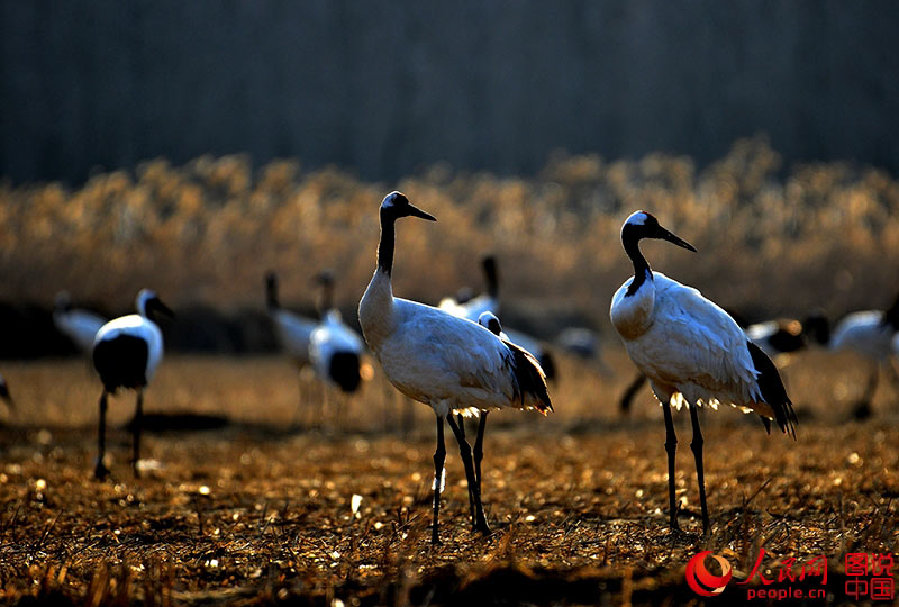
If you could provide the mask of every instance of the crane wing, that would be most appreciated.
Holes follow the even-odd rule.
[[[701,295],[699,291],[669,279],[660,273],[654,273],[656,295],[655,308],[656,320],[652,327],[640,338],[626,343],[628,351],[641,369],[658,382],[676,387],[691,403],[699,398],[708,401],[716,397],[723,402],[730,399],[739,404],[755,400],[754,390],[756,373],[747,345],[747,338],[744,332],[724,310]]]
[[[453,408],[476,407],[483,408],[508,406],[519,397],[518,386],[512,373],[514,357],[510,349],[488,330],[473,322],[455,317],[441,310],[406,300],[395,300],[398,326],[383,343],[379,353],[379,358],[392,382],[403,392],[414,399],[430,404],[446,401],[451,402]]]

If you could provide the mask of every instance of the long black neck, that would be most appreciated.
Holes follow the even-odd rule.
[[[497,265],[495,259],[486,259],[483,263],[483,267],[487,289],[488,296],[494,299],[498,299],[499,295],[499,281]]]
[[[381,232],[378,254],[378,269],[390,275],[392,270],[395,240],[395,218],[389,213],[382,209],[380,214]]]
[[[651,268],[640,250],[638,244],[640,239],[626,235],[622,240],[626,254],[632,260],[634,267],[634,278],[627,290],[625,296],[633,296],[644,283],[647,277],[651,275]]]
[[[333,295],[334,291],[334,287],[333,283],[329,281],[324,281],[322,285],[320,304],[320,308],[319,312],[322,317],[324,316],[326,312],[332,308],[334,304],[334,299]]]
[[[280,308],[278,296],[278,292],[277,279],[272,275],[266,276],[266,304],[268,309],[272,310],[276,310]]]

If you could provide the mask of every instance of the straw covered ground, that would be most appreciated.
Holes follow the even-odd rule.
[[[764,547],[764,566],[775,579],[782,561],[795,557],[797,566],[821,554],[828,556],[828,595],[835,604],[854,602],[845,595],[842,558],[846,552],[896,553],[899,524],[899,419],[894,388],[886,381],[878,390],[871,419],[852,422],[851,411],[867,369],[859,360],[814,351],[791,360],[784,371],[800,416],[799,441],[765,433],[760,423],[729,409],[704,414],[706,475],[714,528],[708,539],[699,538],[698,503],[687,415],[679,416],[678,490],[686,536],[673,539],[667,526],[667,480],[661,413],[647,393],[640,394],[628,420],[618,418],[615,398],[633,373],[622,351],[608,346],[603,374],[594,363],[562,358],[559,382],[552,389],[557,412],[549,417],[511,411],[491,415],[486,439],[484,498],[493,533],[488,539],[470,533],[464,476],[455,448],[449,443],[441,546],[429,545],[434,421],[429,408],[400,399],[378,374],[349,402],[326,393],[279,358],[168,357],[146,397],[152,430],[143,441],[143,479],[133,479],[129,468],[130,438],[125,428],[133,409],[133,396],[124,394],[112,402],[110,438],[112,481],[98,483],[89,478],[95,456],[97,383],[82,361],[7,363],[3,369],[19,405],[0,433],[0,592],[7,603],[194,605],[204,604],[419,605],[452,604],[674,604],[699,600],[684,582],[684,565],[701,549],[724,556],[744,578]],[[746,588],[731,584],[725,592],[732,603],[746,599]],[[822,588],[810,577],[801,588]]]

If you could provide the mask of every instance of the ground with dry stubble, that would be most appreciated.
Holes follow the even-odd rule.
[[[796,444],[782,435],[766,436],[759,422],[729,409],[703,415],[707,482],[714,527],[709,539],[698,538],[698,502],[687,415],[679,416],[678,488],[684,505],[683,526],[694,535],[672,540],[667,523],[667,484],[662,417],[647,392],[640,395],[629,420],[618,419],[615,401],[633,373],[621,351],[609,347],[604,357],[611,370],[602,376],[593,364],[563,358],[559,384],[551,388],[557,412],[548,418],[509,410],[491,415],[485,444],[484,499],[494,534],[486,539],[470,533],[464,475],[453,443],[449,443],[441,547],[429,546],[434,415],[425,406],[403,402],[378,374],[348,403],[328,393],[325,409],[321,390],[279,358],[167,358],[147,396],[147,413],[191,412],[199,417],[148,420],[182,429],[150,432],[144,440],[144,478],[133,480],[128,464],[131,439],[123,427],[133,412],[133,394],[123,394],[111,404],[110,460],[114,481],[100,483],[89,479],[95,455],[97,385],[83,361],[5,363],[2,367],[20,407],[0,431],[0,594],[7,602],[25,604],[33,597],[77,604],[244,604],[389,605],[468,604],[477,599],[498,604],[662,604],[697,600],[684,583],[684,565],[704,548],[724,555],[744,577],[763,546],[776,578],[777,562],[794,556],[800,564],[821,553],[830,558],[827,590],[832,601],[845,604],[841,562],[846,551],[896,552],[899,523],[899,406],[894,388],[885,382],[876,393],[873,418],[860,422],[847,421],[867,368],[858,360],[815,352],[793,359],[784,372],[801,420]],[[745,597],[745,589],[730,585],[728,605]],[[304,385],[303,407],[297,408],[299,384]]]

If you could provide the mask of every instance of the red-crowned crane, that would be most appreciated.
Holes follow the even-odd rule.
[[[445,459],[444,420],[449,424],[459,445],[468,484],[473,528],[484,534],[490,533],[481,502],[480,477],[476,476],[471,447],[465,439],[464,430],[452,417],[464,413],[476,414],[496,408],[536,409],[544,414],[552,410],[543,372],[536,360],[526,351],[502,340],[474,322],[459,318],[437,308],[393,296],[391,282],[395,237],[395,222],[404,216],[435,220],[433,216],[411,204],[404,194],[393,191],[383,199],[380,208],[381,231],[376,270],[359,304],[358,315],[365,339],[392,384],[406,396],[430,406],[435,412],[437,424],[437,445],[434,457],[435,470],[432,543],[439,543],[438,530],[439,510]]]
[[[336,386],[346,393],[356,392],[362,382],[361,363],[364,347],[362,340],[355,331],[345,324],[340,313],[333,303],[334,278],[332,272],[324,271],[319,274],[317,279],[322,289],[321,320],[311,333],[309,346],[310,360],[321,379]]]
[[[281,307],[279,296],[279,281],[274,271],[268,271],[265,276],[266,310],[272,322],[277,341],[281,349],[297,367],[298,395],[298,414],[303,404],[303,392],[304,380],[303,375],[307,368],[311,366],[310,349],[312,334],[318,323],[313,319],[304,317]]]
[[[318,324],[315,320],[298,315],[281,307],[279,298],[278,277],[273,271],[268,271],[265,276],[266,307],[273,324],[278,342],[283,350],[296,364],[301,369],[310,364],[310,346],[312,333]]]
[[[752,324],[745,328],[746,335],[769,356],[773,357],[779,355],[801,351],[813,345],[826,347],[829,340],[829,325],[825,316],[816,314],[808,317],[803,321],[793,318],[781,318]]]
[[[321,319],[310,335],[309,355],[310,361],[318,377],[323,383],[321,402],[321,418],[325,417],[324,412],[329,411],[330,388],[335,387],[341,391],[333,415],[335,426],[340,427],[342,423],[342,411],[345,398],[359,389],[363,378],[363,363],[364,345],[360,336],[343,321],[341,313],[333,304],[334,279],[332,271],[322,271],[316,278],[321,288],[321,298],[319,307]]]
[[[615,292],[610,309],[611,321],[635,365],[646,375],[656,396],[662,404],[666,431],[665,447],[668,457],[670,524],[673,532],[680,530],[675,503],[675,455],[677,443],[670,406],[687,406],[691,416],[693,438],[691,445],[697,469],[703,532],[708,533],[710,526],[704,481],[702,455],[702,438],[697,411],[697,406],[726,404],[760,415],[766,428],[770,431],[770,419],[774,419],[782,431],[795,438],[796,417],[776,367],[760,348],[748,340],[744,332],[725,311],[693,289],[652,270],[637,245],[642,238],[661,239],[695,252],[695,248],[660,225],[654,215],[639,210],[628,217],[621,230],[622,244],[634,267],[634,275]]]
[[[143,393],[163,356],[163,339],[161,331],[153,319],[160,314],[171,318],[174,314],[151,289],[142,289],[136,297],[136,308],[138,313],[113,319],[100,328],[95,338],[92,353],[93,363],[99,374],[103,387],[99,402],[98,455],[95,471],[95,478],[102,480],[108,476],[109,470],[104,463],[105,453],[106,418],[109,394],[115,394],[119,388],[136,389],[136,409],[132,427],[133,437],[133,451],[132,468],[135,477],[139,477],[139,449],[143,410]]]
[[[482,269],[487,289],[485,293],[462,301],[458,294],[456,298],[447,297],[440,301],[439,308],[457,317],[467,319],[473,322],[479,322],[480,315],[484,312],[498,313],[500,309],[499,292],[499,278],[498,263],[495,256],[487,255],[482,258]],[[555,359],[550,350],[537,339],[517,330],[507,328],[505,331],[507,340],[519,346],[529,352],[538,360],[548,380],[556,380],[556,368]]]
[[[838,352],[853,352],[859,355],[873,367],[863,393],[854,407],[853,416],[860,419],[869,417],[872,413],[871,402],[878,385],[882,368],[894,384],[898,381],[896,370],[892,365],[894,336],[899,332],[899,296],[887,310],[867,310],[850,313],[835,324],[830,343],[830,350]]]
[[[442,309],[460,318],[465,318],[477,323],[481,314],[485,312],[494,312],[499,310],[499,279],[497,261],[495,255],[485,255],[481,261],[482,269],[487,288],[486,292],[476,296],[466,298],[463,294],[467,290],[461,290],[455,298],[446,297],[437,305]]]
[[[66,291],[60,291],[55,296],[54,305],[53,320],[57,329],[66,336],[80,349],[83,354],[91,353],[97,332],[108,320],[91,311],[72,307],[71,295]]]

